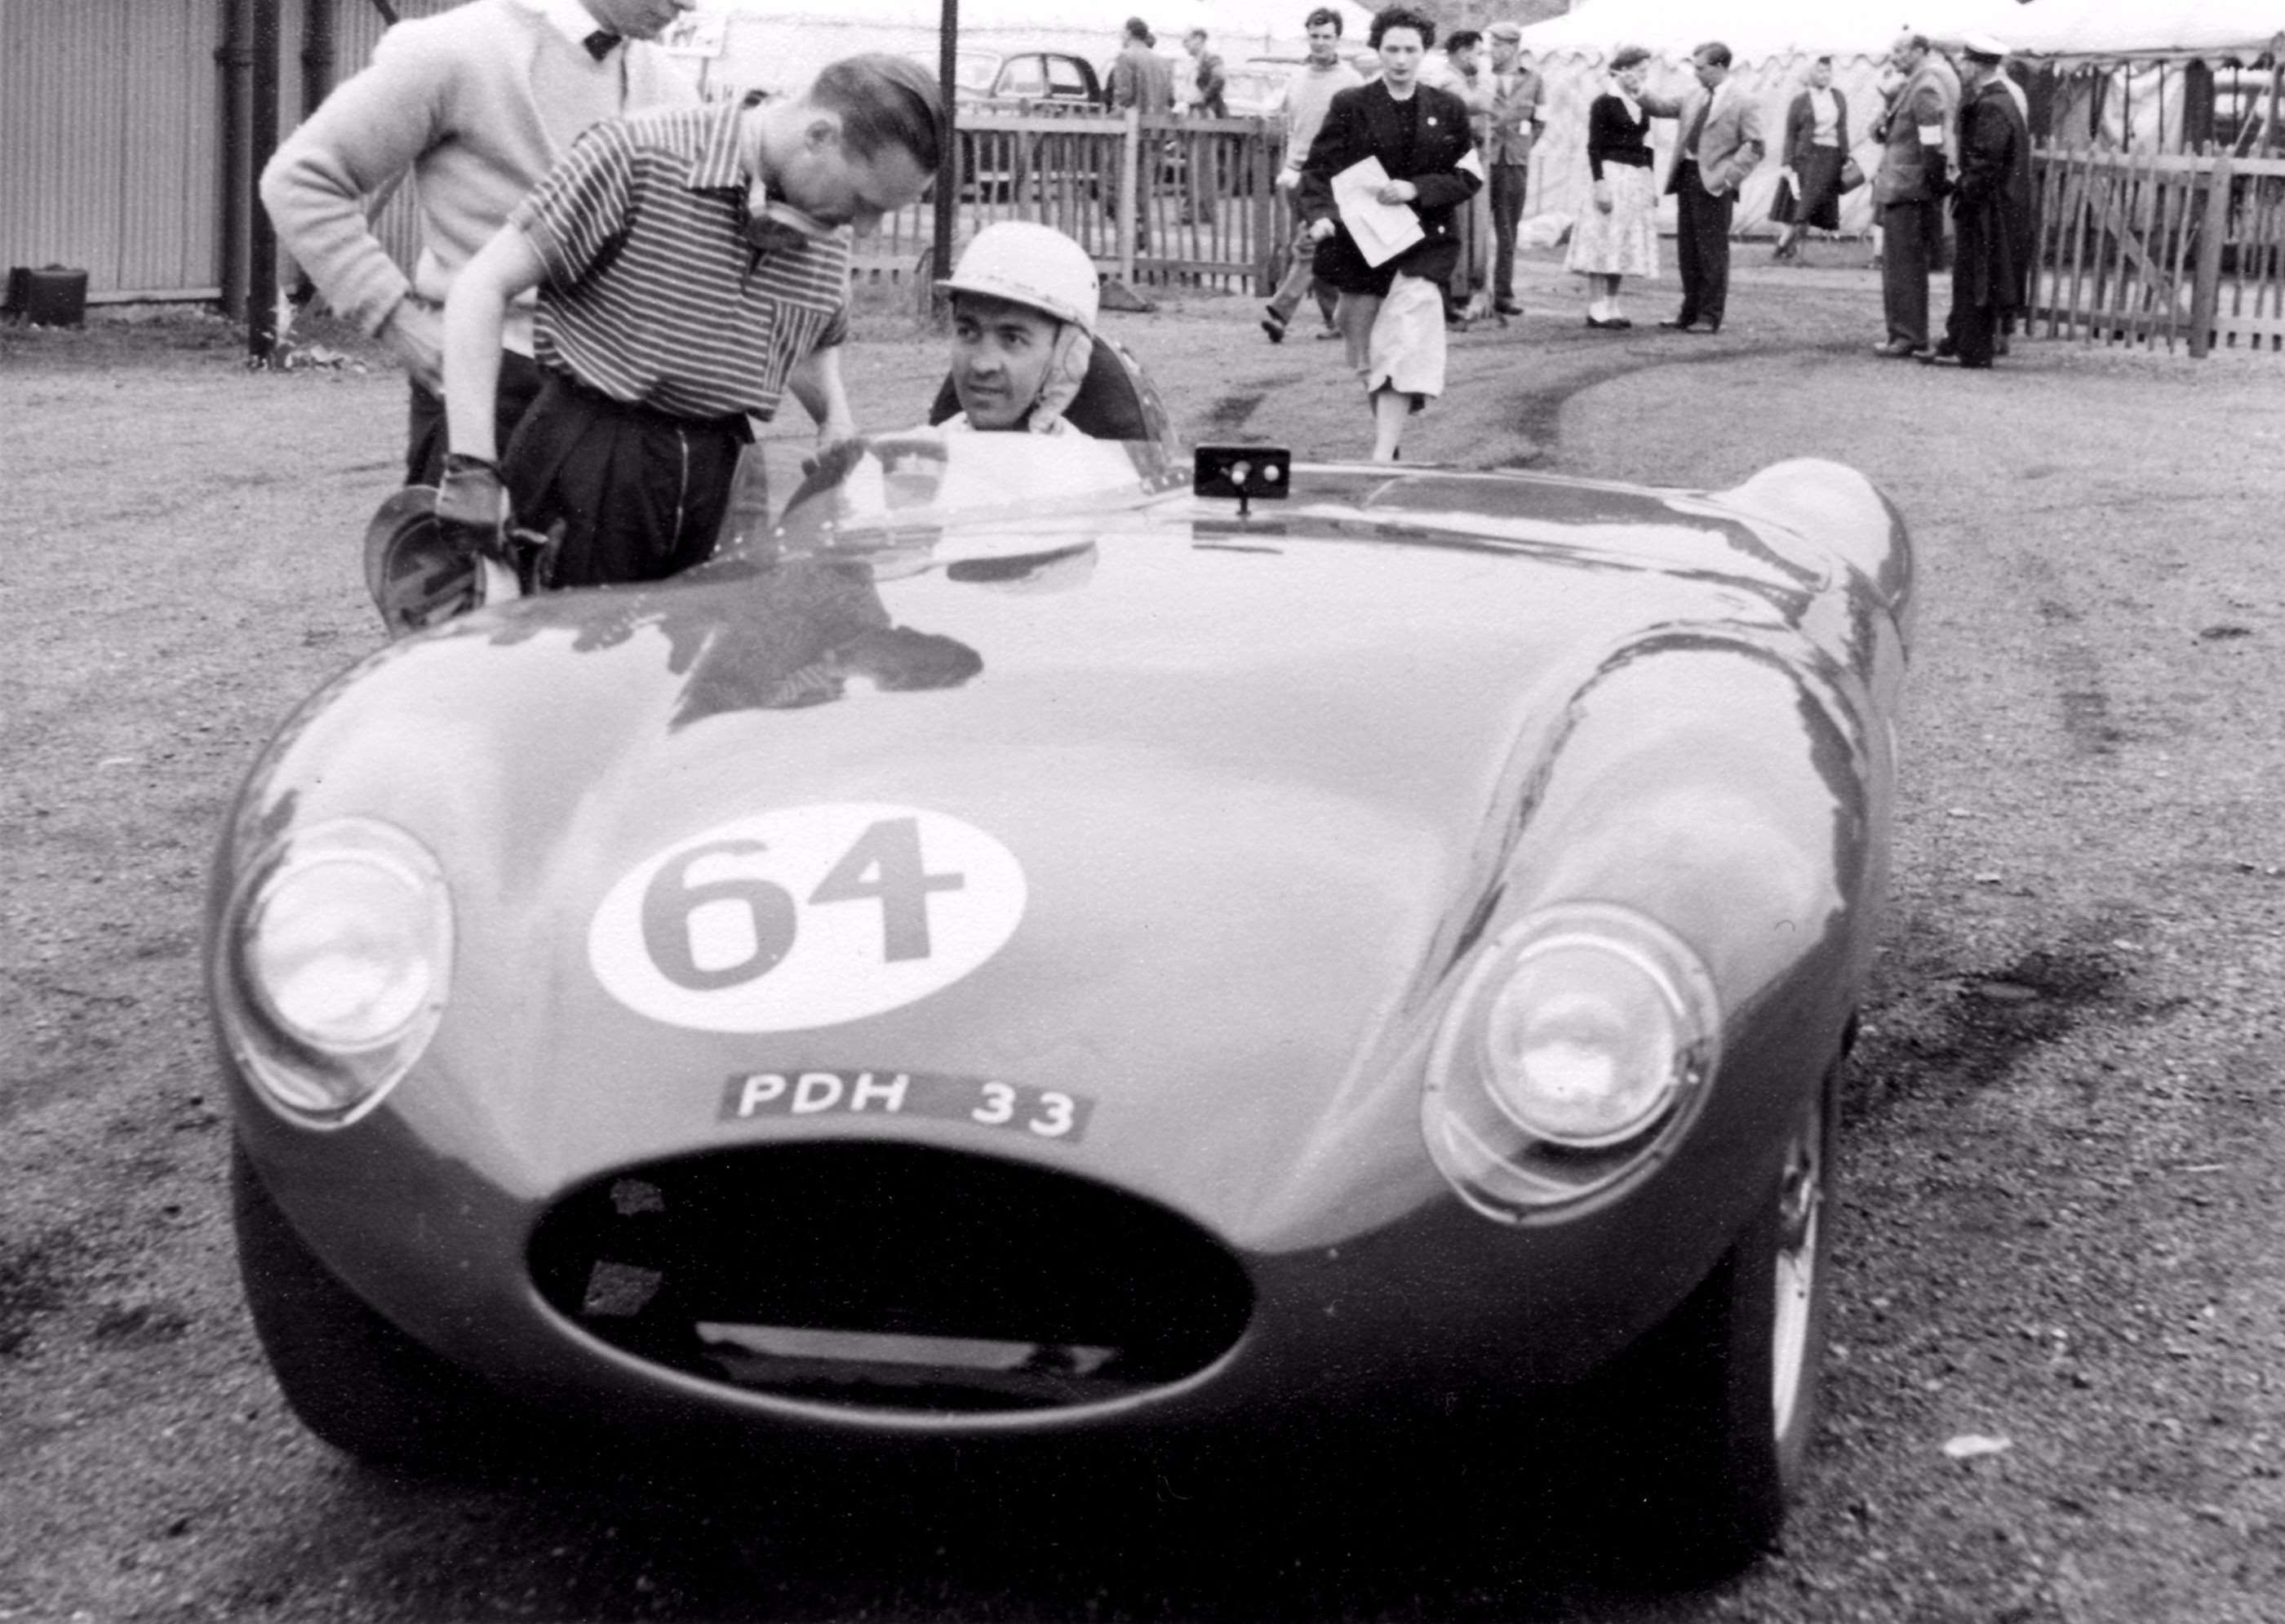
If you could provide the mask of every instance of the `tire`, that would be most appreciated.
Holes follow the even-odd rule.
[[[242,1146],[233,1142],[231,1176],[233,1217],[242,1286],[259,1341],[290,1408],[311,1433],[346,1454],[376,1463],[436,1469],[473,1465],[502,1439],[499,1397],[389,1323],[347,1288],[306,1248],[263,1185]]]
[[[1817,1424],[1820,1361],[1829,1322],[1829,1255],[1840,1068],[1836,1063],[1794,1128],[1780,1176],[1762,1207],[1720,1263],[1669,1317],[1600,1380],[1590,1413],[1602,1418],[1611,1469],[1606,1505],[1614,1552],[1634,1569],[1669,1580],[1700,1581],[1735,1572],[1777,1540]]]

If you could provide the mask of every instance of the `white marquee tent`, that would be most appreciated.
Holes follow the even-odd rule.
[[[2285,0],[2031,0],[2001,36],[2020,53],[2054,59],[2136,62],[2200,60],[2250,63],[2265,54],[2275,55],[2285,38]]]

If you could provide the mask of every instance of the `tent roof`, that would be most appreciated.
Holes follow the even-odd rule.
[[[1707,38],[1720,38],[1741,62],[1791,54],[1878,55],[1905,28],[1950,41],[1970,30],[1985,32],[2026,55],[2147,59],[2171,56],[2258,56],[2285,31],[2285,0],[1893,0],[1870,6],[1853,0],[1744,0],[1710,12],[1700,0],[1584,0],[1572,12],[1526,27],[1524,43],[1537,53],[1581,50],[1605,56],[1621,43],[1637,43],[1669,59],[1681,57]]]
[[[1667,58],[1685,57],[1697,43],[1719,38],[1742,63],[1794,54],[1874,56],[1885,53],[1899,33],[1909,28],[1943,38],[1979,28],[1998,33],[2026,10],[2014,0],[1891,0],[1870,6],[1852,0],[1746,0],[1710,10],[1699,0],[1583,0],[1572,12],[1525,27],[1523,43],[1535,52],[1581,51],[1606,56],[1621,44],[1637,43]]]
[[[2012,27],[1993,33],[2025,54],[2121,59],[2226,57],[2254,58],[2273,48],[2285,31],[2285,0],[2031,0]]]

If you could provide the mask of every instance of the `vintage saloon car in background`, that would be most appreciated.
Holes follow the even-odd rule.
[[[1889,504],[1851,470],[1793,461],[1715,493],[1413,467],[1300,466],[1277,505],[1199,495],[1166,443],[926,433],[872,441],[800,492],[773,538],[660,586],[550,594],[482,609],[393,643],[324,688],[263,751],[231,817],[211,886],[209,988],[236,1126],[235,1206],[246,1294],[284,1393],[317,1434],[361,1457],[448,1456],[502,1415],[628,1431],[703,1461],[956,1440],[970,1454],[1206,1437],[1335,1437],[1369,1423],[1480,1451],[1493,1477],[1514,1471],[1535,1402],[1590,1415],[1634,1530],[1666,1553],[1735,1564],[1775,1530],[1811,1430],[1825,1308],[1836,1089],[1882,891],[1911,590],[1908,543]]]

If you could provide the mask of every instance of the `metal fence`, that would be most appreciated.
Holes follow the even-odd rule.
[[[1284,243],[1286,208],[1273,183],[1284,153],[1282,124],[1260,118],[1199,119],[1056,111],[1038,106],[1014,112],[962,108],[958,114],[959,172],[956,235],[962,239],[995,219],[1045,222],[1077,239],[1100,263],[1130,284],[1198,286],[1263,291]],[[885,220],[879,233],[858,243],[855,271],[862,279],[899,280],[923,275],[931,242],[932,209],[922,204]]]
[[[2285,159],[2041,147],[2035,149],[2038,247],[2030,302],[2032,327],[2053,336],[2069,333],[2107,343],[2184,344],[2194,357],[2218,348],[2285,351]]]

